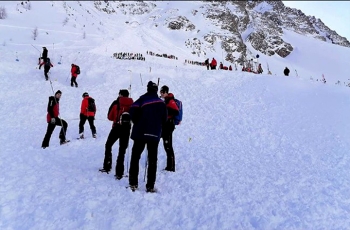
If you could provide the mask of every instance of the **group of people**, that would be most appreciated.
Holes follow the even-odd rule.
[[[121,52],[119,53],[115,53],[114,52],[113,57],[117,59],[130,60],[140,60],[145,61],[145,57],[140,53],[131,53]]]
[[[147,92],[134,102],[129,96],[129,91],[126,89],[121,89],[117,99],[113,101],[108,110],[107,118],[113,122],[112,127],[105,144],[105,150],[103,166],[99,171],[109,173],[112,168],[112,148],[115,142],[119,139],[119,149],[115,169],[115,178],[119,180],[123,178],[124,172],[124,162],[126,150],[129,144],[129,137],[134,141],[132,149],[129,173],[129,183],[130,187],[134,192],[138,187],[139,161],[144,148],[147,146],[148,154],[147,158],[148,162],[146,192],[156,192],[155,188],[159,142],[162,137],[163,145],[167,156],[166,171],[175,172],[175,156],[172,141],[172,136],[175,129],[174,117],[179,114],[179,108],[177,105],[173,94],[169,92],[169,87],[165,85],[161,87],[158,97],[158,85],[150,80],[147,85]],[[61,126],[59,137],[61,145],[69,142],[66,137],[66,134],[68,126],[67,122],[59,117],[59,103],[62,93],[59,89],[54,96],[50,96],[47,108],[47,130],[42,143],[42,149],[49,147],[50,138],[56,126]],[[79,134],[79,138],[84,138],[84,125],[87,119],[89,123],[93,138],[96,138],[96,129],[94,122],[96,111],[96,104],[91,110],[90,103],[91,98],[86,91],[82,96],[83,98],[80,111]]]
[[[39,71],[43,65],[44,67],[44,75],[47,82],[49,79],[48,74],[50,70],[51,67],[53,67],[53,63],[52,65],[50,58],[48,56],[48,49],[45,47],[43,47],[42,57],[39,57],[39,69],[38,67]],[[71,86],[74,87],[78,87],[78,84],[76,80],[79,74],[80,74],[80,70],[79,66],[73,63],[71,65]]]
[[[174,55],[170,55],[163,53],[165,54],[157,54],[151,51],[147,51],[147,53],[146,51],[147,55],[155,56],[159,57],[163,57],[165,58],[178,60],[178,58]]]

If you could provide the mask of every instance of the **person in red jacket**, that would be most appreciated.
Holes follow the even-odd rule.
[[[75,87],[78,87],[78,85],[76,81],[77,76],[78,76],[77,72],[77,68],[75,64],[71,64],[71,87],[74,87],[75,84]]]
[[[232,66],[230,65],[228,69],[230,70],[228,71],[232,71]]]
[[[47,110],[47,122],[48,124],[46,133],[42,143],[42,148],[44,149],[49,146],[50,139],[53,132],[56,126],[56,125],[62,127],[59,135],[60,143],[61,145],[66,143],[70,141],[66,139],[66,133],[68,125],[66,121],[60,118],[59,117],[59,101],[62,94],[62,93],[59,89],[55,94],[54,96],[50,96],[49,99]]]
[[[167,122],[163,125],[162,129],[162,133],[163,145],[167,155],[167,165],[165,169],[164,170],[168,171],[175,172],[175,157],[173,148],[172,143],[172,135],[175,128],[174,120],[174,116],[178,115],[179,111],[179,109],[174,99],[174,95],[171,93],[169,93],[169,87],[165,85],[161,87],[160,93],[160,97],[164,99],[168,113]]]
[[[115,174],[115,178],[119,180],[123,177],[124,171],[124,161],[126,150],[128,147],[130,134],[131,124],[129,112],[130,108],[133,103],[133,99],[129,97],[129,93],[127,89],[120,89],[118,98],[110,105],[107,116],[108,119],[113,122],[112,128],[108,136],[107,140],[105,144],[105,155],[104,159],[103,168],[99,171],[109,173],[112,167],[112,147],[119,138],[119,149],[118,156],[116,162]]]
[[[79,137],[80,139],[84,139],[84,127],[86,120],[88,120],[92,134],[93,138],[96,138],[96,128],[94,125],[95,116],[96,112],[96,107],[93,97],[92,99],[86,91],[82,96],[83,98],[81,105],[80,115],[79,130]],[[89,104],[89,100],[93,100],[93,104],[90,104],[90,107]]]
[[[210,65],[212,70],[215,69],[216,69],[217,63],[217,61],[213,58]]]

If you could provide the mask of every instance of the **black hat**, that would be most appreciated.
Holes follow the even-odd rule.
[[[62,94],[62,93],[59,89],[55,94],[55,95],[58,94]]]
[[[164,93],[168,93],[169,91],[169,87],[165,85],[161,87],[160,91]]]
[[[119,94],[123,96],[124,97],[128,97],[129,95],[129,93],[127,89],[121,89],[119,92]]]
[[[147,92],[157,92],[158,91],[158,87],[157,84],[151,81],[149,81],[147,85]]]
[[[84,92],[82,96],[83,98],[87,96],[88,96],[90,95],[86,92]]]

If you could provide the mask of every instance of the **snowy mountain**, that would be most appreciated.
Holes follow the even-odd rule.
[[[349,76],[346,70],[350,48],[317,39],[317,34],[303,34],[283,26],[280,38],[293,47],[293,51],[283,59],[280,55],[268,55],[256,49],[252,33],[264,33],[252,28],[263,22],[259,15],[266,13],[273,4],[265,2],[253,3],[228,2],[224,4],[213,2],[110,2],[44,1],[18,2],[0,2],[0,9],[6,8],[7,17],[0,20],[0,107],[0,229],[249,229],[348,229],[350,225],[349,215],[350,165],[349,149],[350,145],[350,106]],[[113,171],[110,175],[97,172],[103,163],[105,143],[112,125],[106,116],[110,104],[115,100],[120,89],[128,88],[134,100],[146,92],[146,83],[159,80],[161,85],[168,85],[172,93],[183,102],[184,116],[182,124],[176,127],[173,138],[176,160],[176,173],[164,172],[166,156],[161,140],[158,150],[157,194],[145,193],[144,175],[147,156],[146,150],[140,158],[139,191],[133,192],[125,188],[128,184],[128,177],[116,181],[113,175],[119,142],[113,145]],[[257,62],[263,64],[264,74],[242,72],[239,62],[233,71],[216,70],[208,71],[205,66],[191,64],[187,61],[201,61],[213,57],[227,65],[237,64],[225,60],[221,40],[223,35],[243,40],[242,50],[234,50],[234,57],[244,53],[260,54]],[[63,92],[60,102],[60,117],[68,122],[67,137],[71,142],[62,146],[58,143],[59,127],[55,129],[48,148],[41,150],[41,143],[47,128],[46,118],[48,97],[58,90]],[[89,125],[85,124],[85,140],[77,140],[80,108],[83,92],[87,92],[96,99],[97,112],[96,117],[97,139],[92,139]],[[216,10],[226,8],[247,8],[247,29],[234,33],[228,32],[222,20],[215,19]],[[50,81],[45,81],[43,70],[38,70],[37,65],[43,46],[47,47],[53,66],[50,71]],[[78,89],[69,85],[71,63],[79,64],[81,71]],[[114,53],[141,53],[146,60],[114,59]],[[125,160],[125,176],[127,176],[133,142],[130,140]],[[289,77],[282,75],[286,65],[292,70]],[[177,58],[164,58],[163,53]],[[161,56],[149,55],[149,50]],[[248,23],[253,16],[255,25]],[[322,75],[328,81],[323,84]]]

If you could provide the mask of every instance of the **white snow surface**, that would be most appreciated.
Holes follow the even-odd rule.
[[[15,2],[4,2],[10,16],[5,20],[0,20],[0,108],[0,229],[8,230],[39,229],[349,229],[350,225],[350,132],[350,89],[343,84],[350,77],[347,70],[350,49],[326,43],[287,31],[284,39],[298,45],[288,58],[269,57],[259,54],[265,73],[259,75],[238,71],[207,71],[205,67],[184,64],[185,59],[191,59],[190,52],[185,50],[181,36],[176,37],[175,32],[147,27],[148,17],[141,25],[131,26],[124,23],[106,24],[104,32],[90,29],[85,38],[70,25],[63,27],[64,12],[51,7],[62,2],[34,2],[28,15],[16,13]],[[160,77],[160,86],[165,84],[184,105],[183,123],[175,128],[173,138],[176,160],[176,173],[163,172],[166,162],[166,156],[161,140],[158,150],[157,193],[146,193],[143,178],[147,152],[140,158],[139,191],[127,190],[128,178],[117,181],[113,176],[118,147],[117,141],[113,148],[113,172],[107,175],[97,171],[103,164],[105,142],[112,125],[107,119],[108,108],[121,89],[131,87],[131,97],[135,100],[146,91],[146,83],[151,80],[156,82]],[[72,141],[60,147],[58,136],[60,127],[56,127],[51,139],[49,148],[41,149],[41,143],[47,128],[46,113],[48,99],[57,89],[63,92],[60,102],[60,116],[68,122],[67,138]],[[86,139],[77,141],[81,96],[85,91],[95,98],[97,106],[96,124],[98,139],[91,138],[89,126],[85,124]],[[50,81],[44,81],[43,70],[36,69],[39,53],[33,46],[40,50],[42,46],[46,46],[54,66],[50,71]],[[145,54],[146,61],[111,59],[113,52],[132,52]],[[81,73],[77,79],[80,88],[71,88],[70,81],[70,63],[77,63],[81,68]],[[147,50],[162,53],[174,54],[179,60],[172,60],[146,55]],[[125,161],[125,173],[130,158],[133,141],[130,140]],[[35,24],[40,32],[35,42],[30,36]],[[43,12],[49,12],[49,22],[43,22],[38,15]],[[282,75],[285,65],[291,69],[289,78]],[[219,60],[222,54],[218,51],[212,55]],[[267,76],[267,61],[273,74]],[[93,8],[91,2],[80,2],[87,7]],[[326,85],[320,82],[323,73],[327,81]],[[62,64],[57,64],[62,55]],[[341,81],[340,85],[334,84],[337,80]],[[156,2],[165,5],[170,2]],[[71,5],[77,2],[65,2]]]

